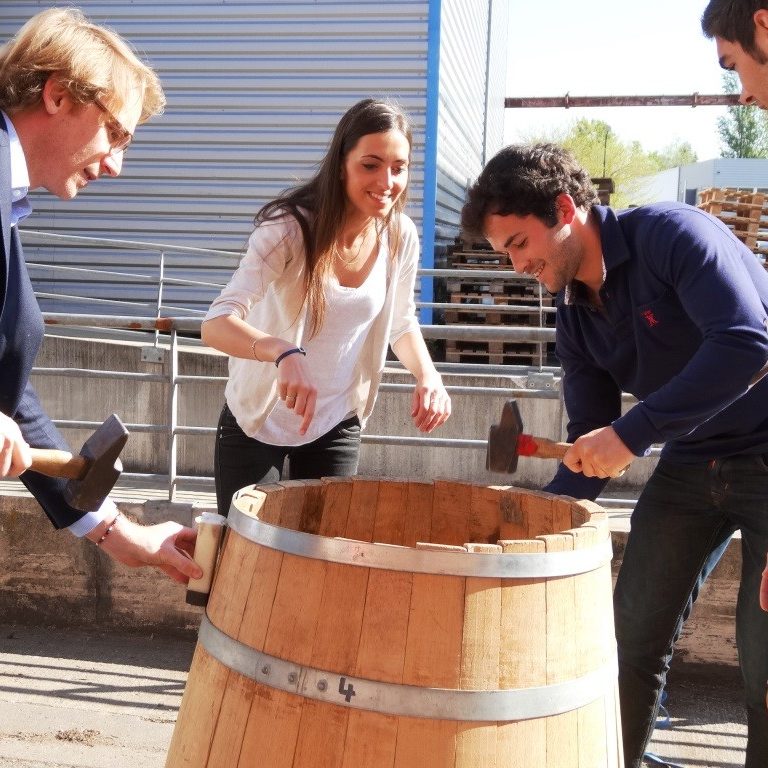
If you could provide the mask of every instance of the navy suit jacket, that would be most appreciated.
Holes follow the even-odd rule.
[[[43,409],[29,379],[30,373],[42,341],[44,330],[43,319],[33,291],[23,256],[21,243],[16,226],[11,228],[11,191],[9,139],[4,119],[0,114],[0,247],[2,251],[0,255],[0,411],[17,422],[26,441],[31,447],[70,449]],[[77,521],[84,513],[69,506],[64,499],[65,480],[50,478],[29,470],[19,477],[40,504],[56,528],[66,527]]]

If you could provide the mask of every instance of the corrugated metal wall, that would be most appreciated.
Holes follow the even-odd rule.
[[[83,0],[77,4],[94,22],[106,24],[128,39],[160,74],[169,101],[164,115],[139,128],[120,179],[95,182],[73,202],[62,202],[43,192],[32,193],[35,211],[25,228],[65,234],[147,241],[239,252],[247,239],[255,210],[280,191],[311,174],[341,113],[358,99],[369,96],[394,98],[406,108],[416,125],[409,211],[421,230],[423,216],[425,151],[438,163],[436,202],[427,213],[425,246],[434,244],[433,227],[443,239],[454,236],[466,183],[481,170],[485,143],[502,134],[503,85],[499,113],[485,133],[486,77],[495,91],[504,77],[487,71],[489,2],[495,15],[506,12],[507,0],[470,0],[315,2],[261,2],[254,0],[139,0],[120,2]],[[135,314],[151,314],[156,295],[158,254],[98,247],[37,245],[27,237],[26,260],[60,266],[101,266],[118,273],[149,274],[153,281],[120,280],[32,267],[33,278],[40,292],[136,300]],[[168,253],[165,275],[225,283],[237,258]],[[34,13],[55,3],[1,0],[0,41],[7,39]],[[178,286],[166,289],[167,305],[204,310],[217,291],[213,288]],[[438,83],[427,79],[430,10],[441,18]],[[439,91],[437,149],[433,136],[424,147],[428,89]],[[95,303],[44,298],[41,303],[47,311],[95,312]],[[497,26],[492,24],[492,57],[498,62],[506,47]],[[98,311],[125,314],[125,309],[100,303]]]
[[[458,231],[457,224],[467,185],[481,170],[484,151],[484,128],[486,105],[485,95],[489,0],[443,0],[441,9],[439,115],[437,150],[437,172],[436,229],[435,235],[436,243],[453,238]]]
[[[443,0],[440,51],[439,122],[437,150],[437,166],[436,243],[444,243],[453,239],[458,232],[458,224],[467,186],[479,173],[486,161],[502,147],[504,123],[504,103],[506,80],[508,0]]]
[[[504,128],[507,69],[509,6],[509,0],[490,0],[488,43],[486,100],[485,145],[485,155],[482,161],[483,166],[504,144]]]
[[[93,183],[76,201],[62,202],[45,193],[33,194],[35,211],[26,228],[62,233],[139,240],[239,251],[248,236],[255,209],[283,189],[311,173],[344,109],[367,95],[394,97],[408,110],[416,126],[410,213],[421,225],[427,3],[404,0],[305,3],[204,0],[113,2],[82,0],[77,4],[92,20],[108,25],[130,40],[160,74],[168,99],[167,112],[139,129],[120,178]],[[110,269],[126,272],[151,272],[156,257],[133,251],[26,246],[27,261],[108,265]],[[224,259],[168,255],[169,274],[183,272],[186,278],[225,280],[235,262]],[[30,16],[49,4],[30,1],[2,2],[0,40],[6,40]],[[168,290],[168,304],[205,308],[215,290],[179,287]],[[52,275],[34,270],[39,289],[76,294],[81,278],[63,273]],[[153,302],[154,288],[127,284],[114,290],[123,295]],[[47,310],[84,311],[82,303],[43,302]],[[106,285],[96,281],[89,290],[91,296],[105,296]]]

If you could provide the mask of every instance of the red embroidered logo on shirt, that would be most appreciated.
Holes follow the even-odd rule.
[[[653,327],[659,324],[659,322],[655,316],[652,310],[646,310],[642,312],[642,316],[647,323],[649,327]]]

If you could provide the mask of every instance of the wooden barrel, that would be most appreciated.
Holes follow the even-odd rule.
[[[292,481],[240,490],[232,502],[228,531],[168,755],[166,768],[327,768],[620,768],[623,764],[616,687],[616,654],[612,615],[609,532],[604,512],[595,504],[513,487],[492,487],[445,481],[430,483],[336,477],[319,481]]]

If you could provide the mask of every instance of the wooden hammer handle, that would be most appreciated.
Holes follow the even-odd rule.
[[[541,458],[549,458],[562,459],[567,451],[571,448],[571,444],[566,442],[558,442],[545,438],[536,436],[532,438],[536,445],[535,453],[528,454]]]
[[[88,465],[88,460],[81,456],[74,456],[69,452],[61,450],[31,448],[32,462],[31,469],[47,476],[74,479],[80,479],[84,474]]]

